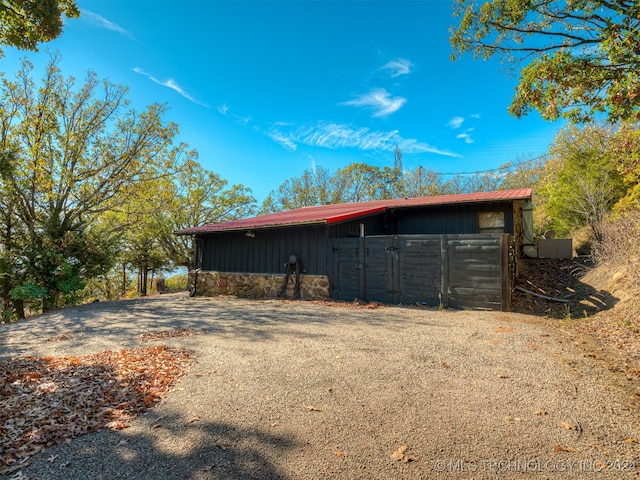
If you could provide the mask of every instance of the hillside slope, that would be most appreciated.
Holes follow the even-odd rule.
[[[637,379],[640,375],[640,289],[635,270],[627,266],[605,265],[594,267],[579,259],[567,260],[536,259],[527,261],[524,270],[516,283],[516,287],[550,297],[567,301],[567,303],[542,298],[516,290],[514,294],[513,310],[536,315],[544,319],[551,325],[582,335],[589,355],[604,359],[608,368],[620,371]]]

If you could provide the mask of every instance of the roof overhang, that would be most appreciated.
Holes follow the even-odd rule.
[[[491,192],[479,192],[467,194],[458,194],[375,201],[345,204],[337,204],[307,207],[255,217],[184,229],[174,232],[177,235],[200,235],[224,232],[244,231],[301,226],[335,224],[359,218],[363,218],[379,213],[401,209],[433,207],[460,204],[502,202],[507,202],[519,200],[530,200],[532,196],[532,188],[505,190]]]

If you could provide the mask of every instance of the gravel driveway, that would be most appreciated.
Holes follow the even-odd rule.
[[[162,339],[144,346],[161,344],[191,348],[197,361],[161,403],[122,431],[100,431],[51,448],[35,457],[22,474],[31,479],[361,479],[504,478],[630,478],[640,471],[640,417],[628,390],[632,380],[611,374],[598,360],[586,355],[574,337],[532,321],[532,317],[511,313],[456,311],[399,307],[357,308],[351,305],[228,298],[189,298],[182,293],[145,299],[93,304],[59,311],[0,328],[0,357],[81,355],[141,346],[138,335],[177,328],[199,331],[197,335]],[[45,340],[67,333],[74,336],[54,342]]]

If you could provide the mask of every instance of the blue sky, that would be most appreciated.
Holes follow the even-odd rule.
[[[518,121],[506,113],[517,80],[502,72],[500,62],[475,60],[469,56],[452,63],[448,29],[454,22],[451,1],[301,1],[79,0],[81,18],[68,20],[60,39],[41,46],[39,54],[5,48],[5,58],[0,60],[4,74],[11,78],[25,55],[38,66],[48,61],[47,51],[60,51],[62,74],[82,80],[89,69],[115,83],[127,84],[132,105],[139,110],[157,101],[171,106],[166,120],[180,124],[180,139],[199,152],[199,162],[233,184],[240,183],[250,188],[259,202],[288,178],[300,175],[304,169],[320,166],[333,170],[357,161],[381,167],[393,166],[395,145],[401,148],[405,170],[421,166],[445,173],[469,172],[495,168],[509,161],[518,161],[545,153],[560,125],[545,122],[535,113]]]

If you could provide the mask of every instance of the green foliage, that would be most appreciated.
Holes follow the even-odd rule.
[[[563,117],[575,122],[587,122],[604,113],[611,121],[640,119],[640,4],[634,0],[611,2],[604,0],[578,0],[567,2],[559,0],[494,0],[478,3],[473,0],[455,0],[454,15],[460,19],[459,24],[451,29],[450,41],[454,51],[452,58],[456,59],[467,52],[484,59],[497,55],[513,70],[520,69],[518,87],[508,111],[517,118],[536,109],[543,118],[552,120]]]
[[[546,228],[553,228],[561,236],[566,236],[583,226],[589,226],[596,241],[601,238],[600,225],[609,213],[620,200],[625,197],[627,190],[619,164],[620,159],[616,154],[616,129],[596,124],[591,124],[583,127],[571,126],[564,129],[558,134],[550,153],[551,157],[546,166],[546,174],[537,187],[539,196],[538,207],[546,218],[544,222]]]
[[[174,274],[165,279],[165,287],[166,291],[171,292],[176,292],[185,291],[187,288],[188,277],[187,274]]]
[[[195,153],[177,173],[174,181],[163,185],[157,192],[162,191],[164,196],[162,212],[153,213],[153,228],[158,247],[166,259],[170,261],[172,267],[185,267],[189,270],[195,268],[194,250],[191,244],[191,238],[187,236],[177,236],[172,232],[199,225],[228,221],[253,215],[255,211],[255,200],[251,194],[251,190],[241,185],[228,186],[228,182],[213,172],[203,169],[195,160]]]
[[[64,22],[63,17],[72,18],[78,17],[80,13],[75,0],[39,0],[35,1],[15,0],[3,0],[0,4],[0,43],[18,48],[37,51],[37,47],[39,43],[51,41],[61,35]]]
[[[265,214],[308,206],[315,206],[331,203],[335,204],[376,200],[437,195],[518,188],[529,188],[538,178],[538,170],[544,163],[544,158],[508,163],[493,171],[468,175],[458,175],[448,179],[442,173],[419,166],[413,170],[401,172],[397,168],[383,167],[382,169],[362,163],[354,163],[333,172],[321,167],[311,170],[304,170],[301,176],[288,179],[276,190],[270,193],[262,205],[261,213]]]
[[[155,105],[140,113],[128,109],[125,87],[101,81],[90,71],[83,85],[76,90],[74,78],[63,78],[58,67],[60,57],[54,54],[38,87],[33,77],[33,67],[26,59],[14,82],[3,78],[0,87],[0,117],[3,127],[0,131],[0,185],[0,269],[4,274],[0,286],[3,309],[13,309],[18,317],[25,315],[19,302],[29,300],[25,295],[10,295],[15,286],[32,285],[44,292],[38,299],[45,310],[78,301],[78,291],[83,288],[85,279],[104,273],[114,264],[109,228],[96,228],[98,219],[104,212],[122,208],[138,190],[131,186],[173,174],[180,162],[180,149],[172,147],[171,142],[177,131],[177,126],[161,121],[166,106]]]
[[[32,283],[22,285],[18,285],[12,288],[9,292],[11,299],[23,301],[33,309],[37,311],[43,306],[45,300],[48,296],[48,291],[46,288],[37,286]],[[8,316],[6,308],[3,316]]]

